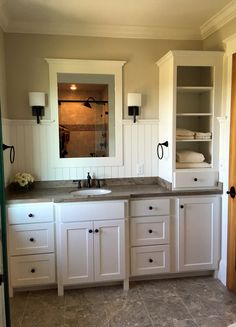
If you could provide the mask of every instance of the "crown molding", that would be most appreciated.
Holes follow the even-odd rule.
[[[233,0],[221,10],[204,23],[200,28],[201,34],[203,40],[205,39],[218,30],[233,19],[236,18],[236,0]]]
[[[11,22],[8,26],[6,32],[13,33],[47,34],[58,35],[84,36],[95,37],[127,38],[148,39],[162,39],[185,40],[201,40],[200,31],[196,30],[186,29],[163,28],[143,26],[98,25],[86,24],[66,24],[46,23],[38,24],[26,22]]]

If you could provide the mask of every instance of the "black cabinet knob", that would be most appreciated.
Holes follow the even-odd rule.
[[[31,213],[29,213],[28,216],[28,217],[32,218],[30,217],[34,217],[35,216]]]
[[[152,233],[153,232],[150,228],[149,231],[149,233]]]
[[[152,210],[154,208],[151,206],[149,206],[149,210]]]
[[[34,242],[35,240],[35,239],[31,237],[29,240],[31,241],[29,242]]]
[[[199,180],[196,178],[194,178],[194,181],[197,182]]]
[[[91,233],[94,231],[91,229],[90,228],[88,232]]]
[[[150,258],[149,261],[151,264],[153,261],[153,259]]]
[[[31,273],[35,273],[36,270],[33,268],[31,269]]]
[[[180,208],[183,209],[184,207],[184,205],[180,205]]]
[[[98,233],[100,231],[97,229],[95,229],[95,233]]]

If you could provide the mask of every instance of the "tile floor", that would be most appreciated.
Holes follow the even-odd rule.
[[[111,286],[94,288],[71,290],[67,290],[64,297],[57,297],[56,290],[39,291],[20,293],[16,293],[11,302],[12,320],[12,327],[124,327],[201,327],[225,327],[236,321],[236,294],[230,292],[218,281],[210,277],[202,277],[198,278],[191,278],[138,282],[132,283],[129,291],[124,293],[121,286]]]

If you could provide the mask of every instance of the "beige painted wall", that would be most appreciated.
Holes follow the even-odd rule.
[[[8,107],[9,117],[15,119],[32,119],[31,113],[28,103],[28,91],[42,91],[48,93],[48,68],[47,64],[44,60],[45,57],[50,58],[94,59],[117,60],[126,60],[127,64],[124,67],[124,118],[128,118],[126,106],[127,92],[141,92],[143,101],[141,118],[147,119],[158,118],[157,70],[155,63],[158,59],[171,49],[190,49],[197,50],[202,49],[202,41],[196,41],[151,40],[129,39],[99,38],[87,37],[19,34],[6,34],[6,53],[7,75],[8,95]],[[46,118],[50,119],[49,109],[46,113]]]
[[[8,114],[7,111],[6,91],[6,83],[5,64],[5,49],[4,38],[4,34],[1,28],[0,29],[0,91],[1,105],[2,117],[5,118],[6,118]]]
[[[214,33],[206,39],[203,42],[203,46],[204,50],[224,50],[223,40],[233,35],[234,34],[236,34],[236,18],[228,23],[219,30]]]

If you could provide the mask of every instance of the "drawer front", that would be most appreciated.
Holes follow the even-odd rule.
[[[45,222],[50,222],[54,220],[53,207],[53,203],[32,203],[34,204],[29,204],[25,205],[19,204],[9,205],[7,208],[7,212],[8,224],[17,224]]]
[[[40,224],[31,224],[13,225],[9,226],[9,251],[11,255],[17,255],[32,254],[43,253],[54,252],[54,223],[42,223]]]
[[[159,273],[170,272],[169,255],[169,245],[158,245],[156,246],[152,246],[136,247],[131,249],[131,275],[133,276],[142,275],[157,274]]]
[[[55,283],[55,258],[54,254],[45,254],[41,255],[33,255],[13,257],[10,258],[10,271],[11,285],[12,287],[23,286],[30,286],[47,284],[51,283]]]
[[[158,216],[156,217],[151,217],[135,218],[131,219],[130,227],[131,231],[131,246],[147,245],[164,244],[169,244],[169,216]]]
[[[194,172],[192,171],[188,172],[176,171],[174,174],[174,188],[193,188],[212,187],[217,186],[218,178],[218,172],[214,171]]]
[[[117,219],[124,219],[126,215],[125,214],[125,201],[119,201],[93,202],[85,201],[87,202],[75,203],[65,203],[56,205],[56,214],[62,222],[86,221],[91,220],[96,220]]]
[[[131,216],[135,217],[142,216],[148,216],[165,215],[169,215],[170,209],[170,203],[169,199],[147,199],[143,200],[137,200],[131,201],[130,207],[131,215]]]

